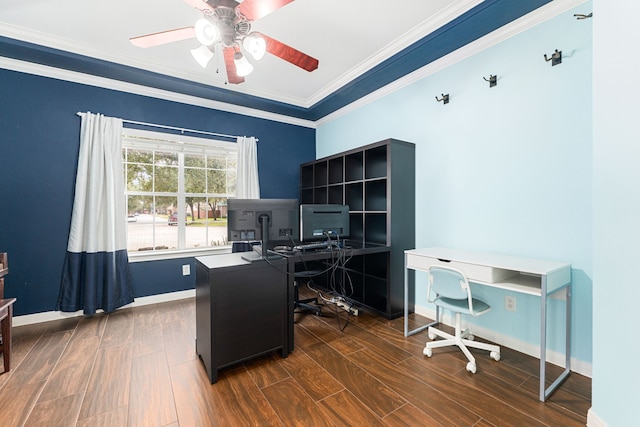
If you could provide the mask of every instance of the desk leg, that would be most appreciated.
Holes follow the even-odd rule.
[[[541,329],[540,352],[540,376],[539,395],[540,401],[545,402],[545,390],[546,368],[546,322],[547,300],[547,294],[546,287],[547,289],[546,276],[542,276],[541,297]]]
[[[405,254],[404,261],[404,336],[407,337],[410,335],[409,330],[409,270],[407,267],[407,257]]]
[[[566,340],[565,357],[565,366],[567,370],[570,370],[571,358],[571,310],[572,288],[570,284],[566,289],[566,327],[565,336]]]
[[[409,276],[407,267],[406,262],[406,255],[405,255],[404,278],[404,335],[405,337],[409,336],[408,325],[409,303],[408,275]]]
[[[404,336],[407,337],[413,335],[422,331],[428,328],[428,327],[436,325],[439,321],[439,311],[436,305],[436,321],[409,331],[409,318],[408,320],[409,312],[409,270],[407,267],[406,258],[405,254],[404,281]]]
[[[543,403],[557,387],[566,379],[570,372],[571,344],[570,340],[571,336],[571,281],[565,288],[565,312],[566,316],[565,323],[565,369],[553,382],[549,387],[545,389],[546,375],[546,334],[547,290],[546,276],[542,276],[542,283],[541,306],[541,324],[540,367],[540,376],[539,399]]]

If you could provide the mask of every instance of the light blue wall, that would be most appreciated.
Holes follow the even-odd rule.
[[[346,115],[321,125],[317,131],[317,158],[390,137],[416,143],[416,247],[439,245],[566,261],[573,265],[572,352],[575,358],[590,364],[592,357],[592,248],[591,222],[592,186],[591,71],[592,63],[591,20],[578,21],[571,15],[591,11],[591,4],[587,3],[578,9],[566,13]],[[504,311],[504,295],[501,291],[481,289],[482,294],[496,309],[476,321],[488,329],[536,345],[539,341],[539,299],[517,295],[517,313]],[[563,328],[549,329],[551,349],[562,350],[564,337]],[[543,59],[543,53],[551,54],[556,48],[563,51],[563,63],[554,67]],[[418,276],[417,304],[427,307],[424,277]],[[498,85],[492,89],[482,78],[498,74]],[[447,106],[434,100],[443,93],[450,93],[451,101]],[[554,300],[550,322],[562,322],[562,310],[553,310]]]
[[[618,0],[596,0],[594,14],[594,265],[594,336],[592,412],[601,423],[593,425],[623,426],[638,425],[638,385],[640,381],[640,365],[638,361],[640,348],[635,331],[638,321],[640,290],[637,267],[640,263],[640,141],[639,112],[640,86],[638,82],[638,65],[637,44],[640,39],[640,3]]]

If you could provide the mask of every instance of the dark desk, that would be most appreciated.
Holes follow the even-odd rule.
[[[216,383],[218,369],[277,350],[285,357],[294,350],[294,273],[308,268],[324,272],[313,279],[321,287],[325,287],[333,272],[328,268],[338,251],[321,250],[290,253],[278,258],[262,261],[249,262],[242,259],[243,252],[220,255],[196,257],[196,351],[204,363],[211,383]],[[347,247],[342,250],[342,254],[348,261],[337,270],[342,279],[348,274],[357,292],[346,300],[360,307],[374,310],[382,304],[388,304],[388,246],[347,241]]]
[[[294,292],[287,281],[287,263],[285,258],[272,260],[268,263],[264,261],[249,262],[242,259],[243,252],[230,254],[196,257],[196,352],[202,359],[212,384],[216,382],[218,369],[278,350],[282,357],[286,357],[292,348],[293,330],[292,315],[289,311]]]
[[[388,256],[390,248],[384,245],[372,244],[346,240],[344,249],[303,251],[286,254],[288,273],[288,289],[294,289],[295,273],[306,269],[322,272],[313,278],[314,282],[319,288],[328,289],[332,274],[337,274],[336,280],[344,281],[347,274],[354,288],[354,294],[345,296],[347,301],[361,308],[368,309],[375,312],[383,312],[389,303],[388,292],[388,279],[389,275]],[[338,256],[344,257],[345,262],[343,267],[337,269],[335,273],[329,268]],[[292,327],[289,331],[289,352],[293,351],[294,339]],[[289,302],[290,321],[293,326],[294,302],[292,298]]]

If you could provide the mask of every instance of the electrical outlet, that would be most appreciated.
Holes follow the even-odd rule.
[[[505,295],[505,310],[515,312],[516,310],[516,297],[512,295]]]
[[[186,265],[182,265],[182,272],[183,276],[187,276],[190,275],[190,265],[188,264],[184,264]]]

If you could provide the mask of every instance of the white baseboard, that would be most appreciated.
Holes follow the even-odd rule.
[[[587,416],[587,426],[590,427],[608,427],[606,423],[604,423],[594,412],[591,407],[588,411]]]
[[[539,345],[529,343],[521,341],[511,336],[502,335],[492,330],[481,327],[477,325],[473,325],[473,335],[483,338],[498,344],[526,354],[536,358],[540,358],[540,349]],[[592,377],[592,364],[572,357],[571,360],[571,371],[584,375],[590,378]],[[547,361],[560,367],[564,367],[565,361],[565,355],[554,351],[547,350]],[[436,314],[434,309],[416,305],[415,308],[415,313],[431,319],[435,319]],[[454,327],[455,322],[455,318],[451,315],[444,315],[441,320],[446,325]]]
[[[71,313],[56,311],[52,311],[48,312],[45,312],[13,317],[13,326],[20,326],[70,318],[84,316],[82,311]],[[121,308],[127,308],[147,305],[172,301],[195,297],[195,289],[175,292],[155,295],[144,297],[136,298],[134,302]],[[102,310],[97,311],[102,313]]]

